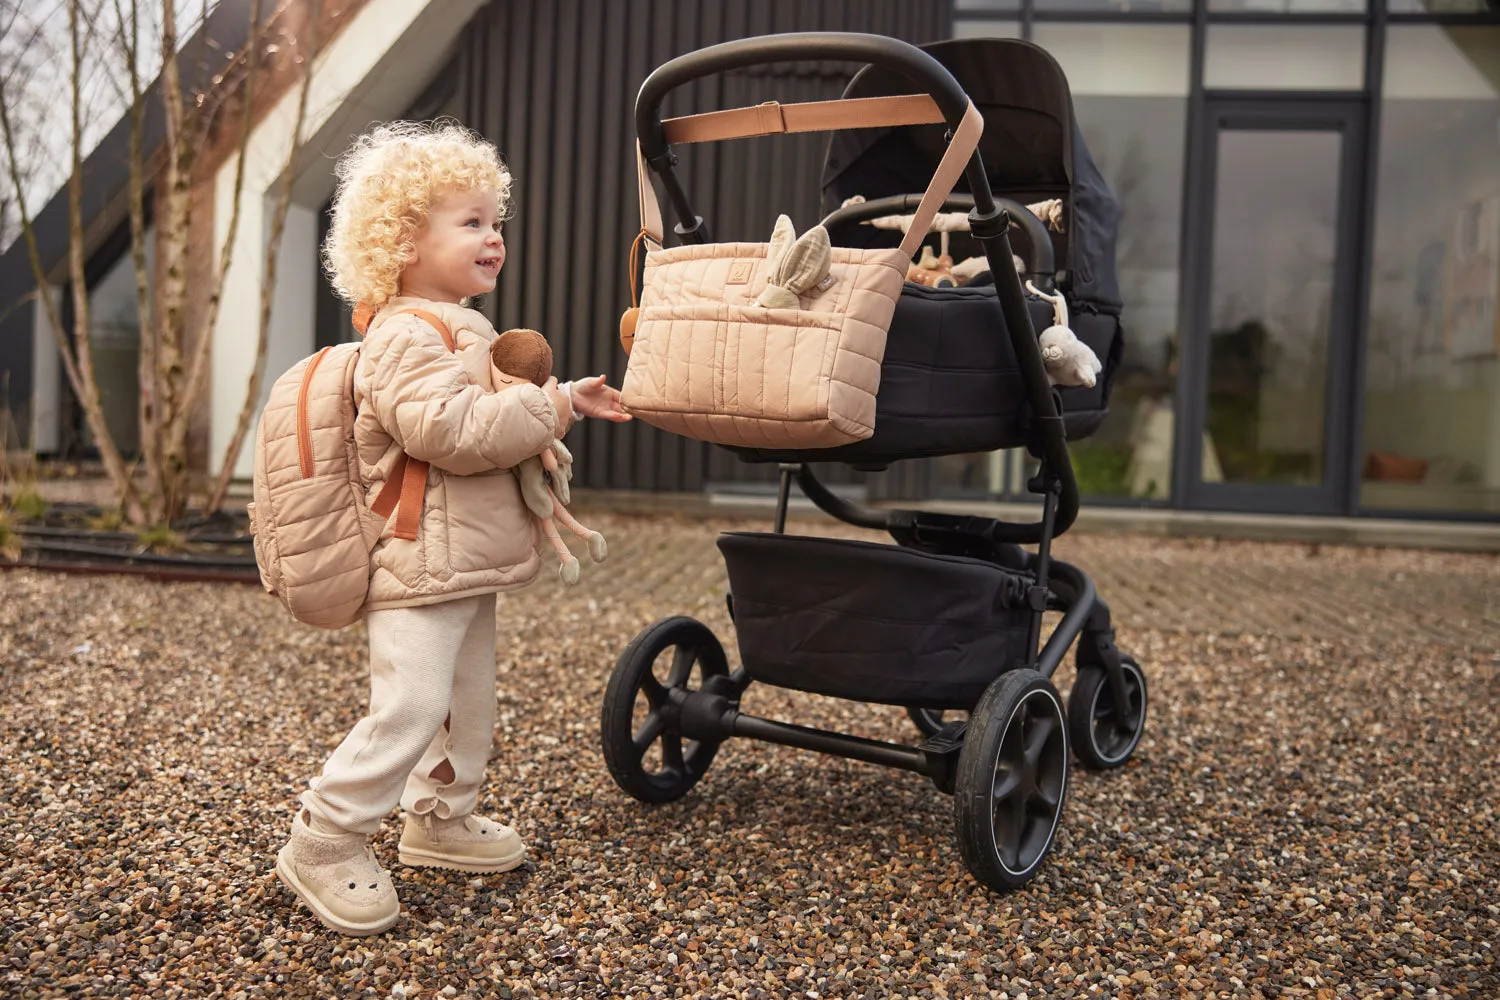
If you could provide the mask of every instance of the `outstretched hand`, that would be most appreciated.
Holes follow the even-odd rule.
[[[605,384],[606,376],[600,375],[576,380],[572,385],[571,390],[574,408],[584,416],[608,420],[615,422],[625,422],[634,418],[624,409],[619,391]]]

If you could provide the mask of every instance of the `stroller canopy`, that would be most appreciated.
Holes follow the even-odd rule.
[[[1025,204],[1052,198],[1063,199],[1063,233],[1052,233],[1058,266],[1068,273],[1064,286],[1069,298],[1117,310],[1120,306],[1115,257],[1120,208],[1085,147],[1075,123],[1069,87],[1060,66],[1045,50],[1022,40],[994,38],[940,41],[921,46],[953,74],[985,119],[984,135],[979,146],[993,193]],[[941,124],[839,131],[831,138],[822,180],[824,214],[838,208],[848,198],[859,194],[869,199],[924,191],[946,147]],[[893,71],[869,65],[854,75],[843,96],[847,98],[897,95],[912,92],[911,82]],[[894,246],[900,235],[866,226],[853,226],[834,237],[843,246]],[[969,184],[961,177],[954,192],[966,192]]]

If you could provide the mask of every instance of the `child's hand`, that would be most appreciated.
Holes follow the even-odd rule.
[[[619,391],[605,384],[605,375],[600,375],[574,381],[571,388],[574,408],[585,416],[619,422],[629,421],[633,418],[623,407]]]
[[[556,438],[562,438],[570,428],[573,420],[573,404],[570,400],[568,394],[561,390],[555,378],[549,378],[543,388],[554,406],[557,417],[557,425]]]

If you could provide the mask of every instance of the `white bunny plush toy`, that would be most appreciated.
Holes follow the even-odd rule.
[[[1029,279],[1026,283],[1027,290],[1052,304],[1054,312],[1054,324],[1042,332],[1038,340],[1050,385],[1094,387],[1103,365],[1095,353],[1075,335],[1068,325],[1068,313],[1064,297],[1060,294],[1048,294],[1041,291]]]

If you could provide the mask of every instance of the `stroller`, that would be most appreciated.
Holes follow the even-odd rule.
[[[736,735],[917,772],[955,799],[955,832],[962,857],[974,878],[998,890],[1015,889],[1036,875],[1051,847],[1067,793],[1070,751],[1085,767],[1118,768],[1132,755],[1144,731],[1148,685],[1139,664],[1116,649],[1108,609],[1083,571],[1050,557],[1050,543],[1075,521],[1079,499],[1066,442],[1093,432],[1104,418],[1121,340],[1113,251],[1118,209],[1076,132],[1066,78],[1049,54],[1024,42],[1000,39],[945,41],[920,48],[875,34],[801,33],[736,40],[683,55],[657,68],[642,85],[635,109],[642,152],[674,205],[683,241],[709,241],[677,176],[659,112],[666,92],[699,77],[763,63],[818,59],[866,63],[846,88],[845,98],[927,92],[954,128],[971,99],[985,117],[984,137],[944,210],[969,211],[947,248],[988,260],[967,284],[906,282],[889,328],[872,437],[816,452],[733,448],[745,461],[778,463],[781,479],[772,532],[725,532],[718,540],[730,582],[729,606],[743,665],[730,672],[722,644],[707,626],[685,615],[666,618],[640,632],[620,655],[605,692],[600,728],[606,764],[621,790],[648,804],[677,800],[703,778],[724,741]],[[809,461],[837,461],[868,471],[905,459],[1025,446],[1041,463],[1028,488],[1042,498],[1040,521],[1020,524],[975,516],[864,507],[838,496],[814,476]],[[836,246],[896,246],[901,234],[865,223],[912,211],[947,142],[943,124],[835,132],[823,174],[825,225]],[[905,708],[923,740],[908,746],[760,718],[739,711],[741,697],[752,682]],[[1039,290],[1058,289],[1072,308],[1073,330],[1104,363],[1093,388],[1050,387],[1035,330],[1050,323],[1053,306],[1024,292],[1023,279]],[[785,518],[793,480],[818,508],[849,524],[888,532],[896,544],[788,535]],[[1050,678],[1076,639],[1077,675],[1066,706]],[[1024,206],[1032,199],[1057,200],[1050,227]],[[1062,611],[1061,621],[1041,644],[1046,611]],[[1017,226],[1025,252],[1018,265],[1009,240]]]

